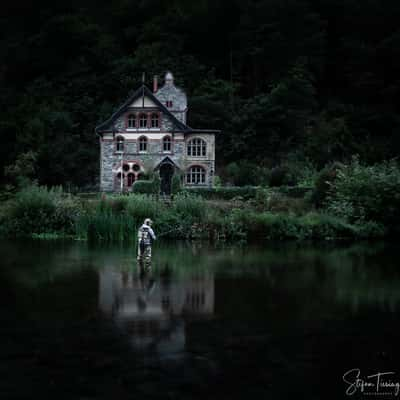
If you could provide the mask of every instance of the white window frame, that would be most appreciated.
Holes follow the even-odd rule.
[[[188,157],[206,157],[207,153],[207,143],[204,139],[200,138],[193,138],[189,140],[187,144],[187,148],[186,152]]]
[[[206,183],[206,169],[203,167],[198,165],[194,165],[194,166],[189,167],[186,174],[186,183],[189,185],[205,185]]]

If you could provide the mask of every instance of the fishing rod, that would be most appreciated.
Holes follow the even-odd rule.
[[[160,237],[165,235],[171,232],[178,231],[182,230],[184,228],[182,227],[176,227],[178,228],[174,228],[163,232],[157,235],[157,237]]]

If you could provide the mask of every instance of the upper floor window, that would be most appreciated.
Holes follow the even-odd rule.
[[[159,126],[159,115],[157,113],[153,113],[152,115],[151,113],[151,127],[154,128],[158,128]]]
[[[163,139],[163,151],[166,152],[170,152],[172,147],[172,141],[170,136],[165,136]]]
[[[147,150],[148,139],[144,136],[142,136],[138,139],[139,143],[139,151],[144,152],[148,151]]]
[[[147,115],[145,114],[140,114],[139,117],[139,128],[146,128],[147,126]]]
[[[205,170],[203,167],[199,166],[193,166],[191,167],[190,167],[186,175],[186,182],[189,184],[205,184]]]
[[[127,124],[128,128],[135,128],[136,122],[136,116],[133,114],[129,114],[128,117]]]
[[[198,138],[194,138],[188,142],[187,149],[187,155],[195,157],[206,156],[206,142],[202,139]]]
[[[122,136],[118,136],[116,139],[116,151],[122,151],[120,152],[124,151],[124,138]]]
[[[173,102],[171,100],[167,100],[166,103],[166,107],[168,108],[172,108],[173,106]]]

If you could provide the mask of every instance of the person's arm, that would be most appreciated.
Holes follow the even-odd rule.
[[[153,230],[151,230],[153,229],[149,227],[149,232],[153,240],[156,240],[156,236]]]

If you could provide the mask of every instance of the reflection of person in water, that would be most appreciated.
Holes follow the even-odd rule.
[[[147,307],[147,303],[152,292],[155,286],[155,280],[149,268],[144,268],[143,264],[139,262],[138,267],[139,271],[139,284],[140,290],[138,294],[137,300],[138,312],[144,313]]]

